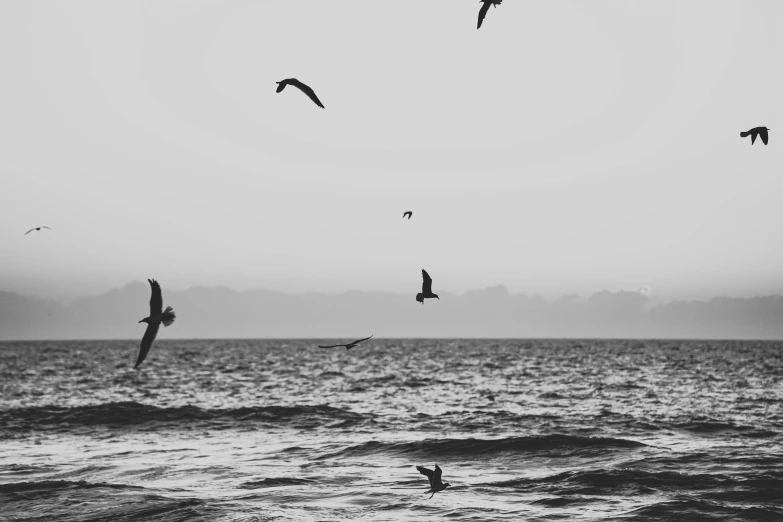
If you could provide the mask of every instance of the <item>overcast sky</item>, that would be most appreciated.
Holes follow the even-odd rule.
[[[423,267],[434,277],[434,290],[456,292],[503,283],[512,291],[550,295],[648,287],[661,299],[783,292],[783,118],[782,2],[778,0],[589,0],[509,0],[489,12],[481,31],[475,30],[479,2],[467,0],[110,1],[4,1],[0,10],[0,290],[61,299],[100,292],[154,276],[167,288],[224,285],[237,289],[265,288],[290,292],[368,290],[417,293]],[[277,95],[275,82],[292,76],[312,86],[327,109],[321,110],[294,88]],[[757,126],[770,127],[770,145],[753,145],[738,132]],[[54,230],[22,236],[28,228],[43,224]],[[414,212],[410,221],[400,219],[406,209]]]

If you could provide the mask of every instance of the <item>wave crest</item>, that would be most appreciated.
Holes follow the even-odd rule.
[[[88,426],[125,427],[150,423],[179,425],[185,423],[202,427],[206,424],[224,428],[243,425],[247,423],[292,424],[297,428],[304,429],[326,426],[338,421],[341,428],[352,426],[364,420],[365,415],[325,405],[305,406],[259,406],[219,409],[207,409],[194,406],[161,407],[129,401],[103,404],[71,407],[49,406],[18,408],[0,412],[0,432],[26,432],[32,430],[45,430],[66,431]]]
[[[605,437],[586,437],[570,435],[554,434],[553,435],[510,437],[499,439],[427,439],[420,441],[391,443],[372,441],[348,447],[334,453],[324,455],[318,458],[338,458],[384,454],[389,455],[462,458],[504,453],[546,453],[556,449],[563,456],[568,456],[575,451],[598,449],[622,449],[644,447],[643,443],[630,440]]]

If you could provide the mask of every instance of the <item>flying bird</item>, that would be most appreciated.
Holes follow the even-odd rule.
[[[752,144],[754,144],[757,136],[760,136],[763,143],[766,145],[768,144],[768,133],[769,129],[765,127],[757,127],[745,132],[741,132],[740,135],[743,138],[749,135],[751,136]]]
[[[403,213],[403,220],[407,215],[407,217],[409,220],[412,216],[412,211],[407,211]]]
[[[479,12],[478,19],[478,24],[477,29],[480,29],[484,20],[491,4],[495,6],[502,4],[502,0],[480,0],[480,3],[484,3],[483,4]]]
[[[422,269],[423,282],[422,287],[422,292],[416,295],[416,300],[423,305],[425,298],[435,298],[439,299],[437,294],[432,293],[432,279],[424,269]]]
[[[430,485],[430,489],[425,493],[432,493],[430,500],[434,495],[435,493],[446,489],[451,484],[447,483],[443,483],[441,479],[442,470],[436,463],[434,471],[420,466],[416,466],[416,469],[423,475],[428,477]]]
[[[276,92],[278,93],[282,92],[287,85],[292,85],[296,87],[306,94],[315,104],[322,108],[326,108],[324,106],[318,98],[312,88],[311,88],[298,80],[294,78],[290,78],[284,80],[280,82],[276,82],[278,85]]]
[[[348,350],[355,347],[360,343],[369,339],[373,337],[372,334],[371,336],[363,339],[357,340],[347,344],[340,344],[328,346],[323,346],[319,345],[319,348],[326,348],[345,347],[347,351]]]
[[[47,226],[41,226],[30,229],[23,235],[27,235],[30,233],[34,231],[39,231],[42,229],[46,229],[51,230],[51,228]]]
[[[144,322],[148,324],[147,328],[141,342],[138,357],[134,369],[138,368],[140,364],[144,361],[156,337],[161,323],[166,327],[172,324],[176,317],[172,307],[169,306],[163,311],[161,287],[158,282],[153,279],[147,279],[151,287],[150,310],[150,316],[139,321],[139,323]]]

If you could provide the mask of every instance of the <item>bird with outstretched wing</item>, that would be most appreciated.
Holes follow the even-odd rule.
[[[751,136],[751,144],[755,144],[755,140],[759,135],[762,141],[766,146],[768,143],[768,133],[769,129],[765,127],[757,127],[745,132],[741,132],[739,136],[744,137]]]
[[[46,229],[51,230],[51,228],[47,226],[38,226],[40,227],[35,227],[27,231],[24,235],[28,235],[30,233],[34,231],[39,231],[42,229]]]
[[[345,347],[347,351],[354,347],[360,343],[365,341],[368,340],[373,337],[374,334],[369,337],[363,339],[357,340],[347,344],[339,344],[327,346],[323,346],[319,345],[319,348],[326,348]]]
[[[483,4],[479,12],[477,29],[480,29],[484,20],[489,9],[490,5],[494,5],[496,7],[502,3],[502,0],[479,0]]]
[[[151,287],[150,308],[150,315],[138,322],[146,322],[148,325],[140,344],[140,349],[134,369],[138,368],[145,359],[157,335],[161,323],[166,327],[173,323],[176,317],[175,313],[170,306],[163,310],[162,292],[159,284],[156,280],[147,279]]]
[[[441,479],[442,470],[436,463],[434,471],[420,466],[416,466],[416,469],[423,475],[428,477],[430,485],[430,490],[425,493],[432,493],[430,500],[434,495],[435,493],[444,490],[451,485],[448,483],[443,483]]]
[[[282,92],[287,85],[291,85],[296,87],[304,93],[317,105],[322,108],[326,108],[324,106],[318,98],[312,88],[298,80],[294,78],[290,78],[279,82],[275,82],[278,84],[276,91],[278,93]]]
[[[422,304],[424,303],[424,299],[429,298],[435,298],[439,299],[439,295],[432,293],[432,279],[426,271],[427,270],[422,269],[422,276],[423,280],[422,285],[422,292],[416,295],[416,300]]]

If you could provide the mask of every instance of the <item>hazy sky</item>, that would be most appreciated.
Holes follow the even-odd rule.
[[[65,298],[95,293],[154,276],[168,289],[222,284],[238,289],[265,288],[292,292],[374,290],[416,294],[422,267],[434,277],[434,290],[457,292],[502,283],[514,292],[556,294],[649,287],[662,298],[783,292],[783,58],[783,1],[705,0],[508,0],[489,13],[480,32],[475,29],[479,3],[473,0],[104,1],[4,1],[0,10],[0,288],[43,297]],[[294,88],[277,95],[275,81],[294,76],[313,87],[327,109],[321,110]],[[739,137],[739,132],[759,125],[771,128],[769,147]],[[42,223],[54,230],[22,236],[27,229]],[[404,210],[414,211],[411,221],[400,219]]]

